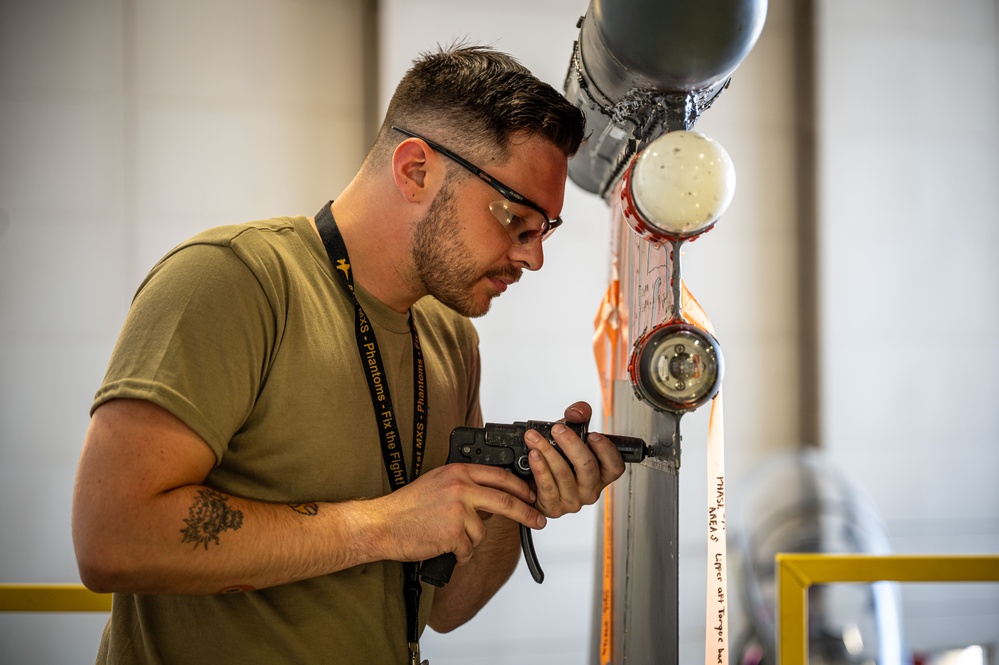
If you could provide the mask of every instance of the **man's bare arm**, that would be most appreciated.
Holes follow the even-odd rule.
[[[529,498],[530,489],[512,484],[506,475],[437,468],[406,488],[380,499],[297,505],[273,504],[226,495],[202,484],[216,459],[204,441],[170,412],[142,400],[113,400],[98,407],[92,420],[79,467],[73,505],[73,537],[82,580],[93,590],[143,593],[208,594],[261,588],[306,579],[376,560],[422,560],[446,551],[458,551],[460,561],[465,561],[485,534],[476,511],[497,512],[537,526],[541,513],[513,496],[519,493]],[[427,506],[436,506],[431,519],[416,519],[414,515],[427,515]]]
[[[377,526],[352,504],[313,504],[298,506],[265,503],[232,497],[202,485],[216,458],[204,441],[170,412],[141,400],[115,400],[98,407],[90,424],[78,472],[73,505],[73,535],[81,576],[86,586],[99,591],[200,594],[259,588],[310,577],[370,561],[376,554],[364,546],[364,534],[375,539]]]

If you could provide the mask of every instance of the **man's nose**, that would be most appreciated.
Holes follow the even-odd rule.
[[[509,255],[511,260],[524,269],[534,271],[538,270],[542,267],[544,260],[544,255],[541,238],[537,238],[525,244],[512,244]]]

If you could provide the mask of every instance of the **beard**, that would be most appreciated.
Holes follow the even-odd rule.
[[[517,281],[522,272],[513,266],[485,271],[474,262],[471,251],[455,231],[456,207],[454,192],[449,177],[431,204],[424,219],[418,224],[411,250],[417,279],[423,284],[424,290],[446,306],[464,316],[473,318],[483,316],[490,308],[492,297],[477,295],[473,287],[484,278],[501,278]]]

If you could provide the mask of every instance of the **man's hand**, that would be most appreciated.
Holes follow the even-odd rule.
[[[578,512],[583,506],[595,503],[605,487],[622,475],[626,465],[616,446],[606,437],[598,433],[589,433],[585,443],[569,428],[561,425],[554,425],[551,430],[556,442],[571,463],[571,467],[548,440],[532,430],[525,435],[525,443],[531,450],[529,461],[537,490],[536,507],[546,516],[556,518],[568,513]],[[590,421],[591,407],[585,402],[576,402],[565,409],[565,421],[584,423]]]
[[[537,496],[525,481],[504,469],[473,464],[449,464],[422,474],[419,478],[396,491],[375,501],[367,502],[375,513],[373,519],[382,524],[380,543],[374,544],[387,560],[418,561],[453,551],[459,564],[466,563],[472,556],[473,551],[485,538],[487,531],[485,521],[495,514],[534,529],[544,528],[546,518],[533,504]]]

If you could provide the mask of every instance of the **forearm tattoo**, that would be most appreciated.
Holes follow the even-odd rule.
[[[189,509],[189,515],[185,520],[186,528],[182,529],[182,543],[193,543],[196,550],[200,544],[207,550],[210,542],[219,543],[219,534],[226,530],[237,530],[241,528],[243,521],[243,515],[242,511],[230,509],[227,502],[229,497],[219,492],[209,489],[200,489],[197,496]]]
[[[310,516],[313,516],[317,514],[319,509],[318,504],[309,502],[311,503],[303,503],[289,504],[289,507],[299,514]]]

